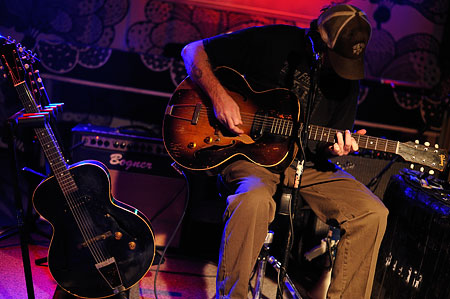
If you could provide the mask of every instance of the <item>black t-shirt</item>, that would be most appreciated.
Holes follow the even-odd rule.
[[[293,91],[300,100],[303,110],[306,104],[309,88],[312,57],[311,45],[306,35],[306,30],[295,26],[283,25],[268,25],[270,26],[253,27],[230,33],[220,35],[204,40],[203,45],[213,68],[220,66],[229,66],[245,76],[253,89],[261,91],[277,87],[287,88]],[[315,99],[310,120],[312,124],[328,127],[341,130],[352,129],[356,111],[358,91],[358,81],[347,80],[340,77],[331,69],[323,67],[320,74],[319,85],[319,90]]]

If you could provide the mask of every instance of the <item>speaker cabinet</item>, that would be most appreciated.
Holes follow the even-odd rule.
[[[399,173],[401,169],[408,167],[408,163],[401,161],[401,162],[394,160],[395,156],[386,156],[382,155],[378,156],[374,155],[351,155],[334,157],[330,160],[344,170],[352,175],[358,180],[371,189],[373,193],[382,199],[391,176]],[[372,182],[374,183],[371,186],[367,186]]]
[[[73,147],[72,157],[75,162],[86,160],[98,160],[107,166],[110,172],[112,195],[118,200],[134,207],[147,216],[151,223],[155,237],[155,245],[160,246],[165,246],[172,235],[183,213],[185,207],[187,192],[186,180],[171,167],[172,160],[165,150],[161,139],[152,138],[120,132],[111,128],[88,125],[78,125],[72,129],[73,141]],[[172,247],[180,247],[181,228],[177,230],[174,240],[168,245]]]
[[[450,298],[450,207],[449,203],[450,197],[450,190],[435,190],[422,187],[418,178],[410,174],[392,176],[385,193],[385,203],[389,211],[387,229],[380,249],[372,294],[372,299],[433,299]]]

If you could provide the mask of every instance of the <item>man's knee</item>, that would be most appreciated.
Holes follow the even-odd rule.
[[[228,215],[238,212],[242,216],[246,215],[249,219],[254,216],[263,217],[263,215],[267,215],[268,221],[272,221],[275,213],[275,203],[269,191],[261,184],[255,184],[250,188],[248,188],[243,192],[232,195],[227,198],[227,211]],[[239,193],[239,187],[238,190]]]

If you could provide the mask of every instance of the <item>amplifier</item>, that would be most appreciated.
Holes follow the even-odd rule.
[[[115,199],[135,207],[145,215],[151,222],[155,236],[155,242],[157,246],[165,246],[175,229],[184,210],[187,193],[187,187],[186,180],[171,167],[172,160],[165,150],[162,139],[146,137],[131,133],[125,133],[113,128],[95,126],[88,124],[80,124],[72,129],[72,158],[75,163],[84,160],[98,160],[107,166],[110,172],[112,193]],[[179,247],[181,231],[178,231],[170,246]]]
[[[130,133],[123,133],[119,130],[114,128],[94,126],[89,124],[80,124],[72,129],[73,140],[72,145],[74,159],[79,158],[80,154],[84,157],[84,152],[87,152],[92,159],[103,162],[110,169],[128,172],[133,172],[173,177],[176,173],[171,166],[172,161],[164,147],[162,139],[146,137]]]
[[[330,159],[330,161],[337,165],[347,172],[354,176],[358,180],[371,189],[373,193],[383,200],[383,196],[391,176],[399,173],[401,169],[408,167],[409,163],[402,161],[397,161],[393,159],[397,156],[391,155],[379,154],[361,155],[351,154],[353,155],[341,156],[337,156]],[[370,182],[374,182],[372,186],[368,186]]]

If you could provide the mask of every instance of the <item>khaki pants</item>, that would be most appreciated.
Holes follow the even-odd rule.
[[[328,298],[370,298],[378,252],[386,227],[388,211],[383,204],[372,192],[346,172],[339,170],[320,171],[306,167],[302,177],[300,194],[320,219],[325,222],[330,219],[338,220],[342,231],[332,275],[332,279],[328,294]],[[224,214],[225,227],[223,232],[216,284],[218,298],[229,298],[238,299],[247,298],[250,275],[261,249],[268,230],[268,226],[274,219],[276,206],[272,197],[275,193],[281,176],[247,161],[236,161],[225,168],[222,173],[223,180],[235,193],[227,198],[227,207]],[[283,183],[288,185],[292,182],[295,171],[288,167]]]

